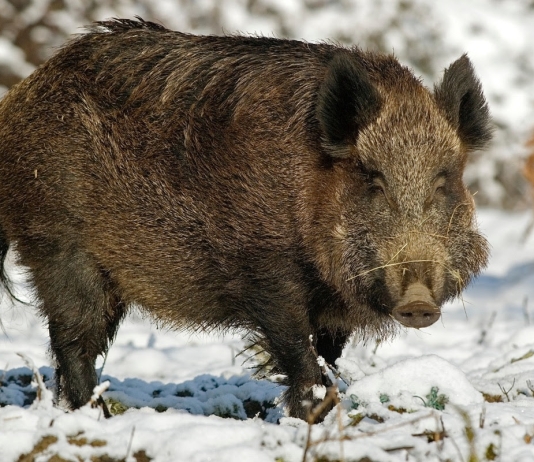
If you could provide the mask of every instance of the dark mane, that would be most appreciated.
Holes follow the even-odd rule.
[[[131,30],[148,30],[167,31],[168,29],[161,24],[145,20],[139,16],[135,16],[136,19],[130,19],[114,18],[107,20],[94,22],[89,28],[90,31],[95,32],[108,32],[112,33],[125,32]]]

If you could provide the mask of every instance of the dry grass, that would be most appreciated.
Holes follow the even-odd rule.
[[[43,437],[34,447],[31,452],[21,455],[16,462],[33,462],[37,460],[44,460],[45,457],[49,457],[45,460],[56,462],[69,462],[73,459],[65,459],[55,453],[53,445],[58,442],[58,438],[52,435],[48,435]],[[82,447],[88,445],[95,448],[105,447],[107,443],[102,440],[89,440],[78,435],[68,438],[68,443],[73,446]],[[125,462],[127,458],[118,459],[104,454],[102,455],[93,455],[89,460],[92,462]],[[149,462],[151,459],[144,450],[140,450],[132,455],[133,459],[137,462]],[[76,458],[81,461],[84,460],[80,455]]]

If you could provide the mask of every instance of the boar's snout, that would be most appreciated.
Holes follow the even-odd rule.
[[[432,304],[420,301],[414,301],[414,302],[401,306],[395,308],[392,313],[393,317],[404,326],[415,328],[422,328],[430,326],[438,320],[440,316],[440,312],[439,308]]]
[[[435,304],[429,289],[421,283],[417,282],[410,285],[407,289],[399,304],[393,309],[392,314],[393,318],[406,327],[418,328],[422,328],[430,326],[438,320],[440,316],[440,308]]]

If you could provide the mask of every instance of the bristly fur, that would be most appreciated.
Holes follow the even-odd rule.
[[[467,150],[485,145],[489,137],[487,106],[467,57],[450,66],[434,94],[393,57],[336,46],[262,37],[202,36],[174,32],[141,19],[101,21],[86,34],[77,37],[0,100],[0,263],[4,262],[9,244],[15,245],[22,265],[28,268],[38,297],[38,309],[48,323],[60,391],[74,409],[88,402],[96,383],[95,358],[107,351],[129,306],[136,305],[167,326],[205,330],[238,328],[253,333],[271,357],[275,370],[287,375],[286,403],[291,416],[307,418],[306,401],[314,401],[312,386],[329,384],[317,363],[317,354],[333,365],[352,333],[363,339],[388,337],[397,330],[399,309],[423,318],[428,306],[436,313],[445,301],[459,294],[467,282],[487,261],[487,245],[476,229],[473,200],[462,181]]]
[[[136,20],[117,18],[113,18],[109,20],[97,21],[86,29],[90,32],[100,32],[119,33],[127,31],[136,30],[163,31],[168,31],[163,25],[153,22],[145,20],[139,16],[135,16]]]

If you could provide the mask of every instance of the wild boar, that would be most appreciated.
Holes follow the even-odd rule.
[[[462,56],[445,71],[443,79],[431,92],[393,57],[335,45],[246,36],[197,36],[171,31],[149,21],[116,19],[97,23],[87,33],[75,38],[5,96],[0,105],[0,254],[2,263],[11,244],[31,276],[40,313],[47,320],[59,391],[73,409],[86,404],[96,383],[95,359],[107,350],[128,308],[134,304],[175,329],[238,329],[253,332],[271,357],[276,370],[288,376],[285,402],[290,416],[306,418],[316,385],[330,384],[318,364],[317,354],[333,365],[353,332],[361,339],[391,336],[399,325],[416,328],[428,327],[440,317],[440,305],[457,295],[487,262],[488,245],[476,228],[473,200],[461,178],[469,151],[485,147],[491,136],[489,109],[468,57]]]

